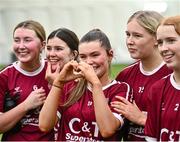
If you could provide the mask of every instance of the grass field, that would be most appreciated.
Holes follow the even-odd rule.
[[[111,68],[111,78],[114,79],[121,70],[127,66],[127,64],[113,64]]]

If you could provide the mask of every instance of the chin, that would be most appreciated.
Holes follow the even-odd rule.
[[[175,65],[168,63],[166,63],[167,67],[171,69],[174,69],[175,67]]]

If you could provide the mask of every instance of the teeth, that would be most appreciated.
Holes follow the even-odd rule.
[[[28,54],[25,52],[19,52],[19,54],[24,55]]]

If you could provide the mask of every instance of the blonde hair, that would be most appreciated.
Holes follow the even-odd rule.
[[[37,37],[42,41],[40,42],[46,41],[46,35],[45,31],[43,27],[39,22],[31,20],[28,20],[24,21],[20,23],[14,28],[13,34],[14,36],[14,31],[15,33],[16,29],[20,28],[24,28],[32,30],[36,33]]]
[[[149,33],[150,33],[150,34],[155,36],[156,35],[156,31],[158,26],[161,21],[162,21],[163,17],[162,15],[155,11],[138,11],[136,12],[129,18],[127,23],[128,23],[135,19],[138,23],[140,25]]]

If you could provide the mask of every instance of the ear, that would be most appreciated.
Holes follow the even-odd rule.
[[[43,49],[45,49],[46,43],[45,41],[44,41],[40,43],[42,44],[42,46],[40,50],[42,53]]]
[[[75,61],[78,57],[78,51],[76,50],[73,51],[74,59]]]
[[[110,62],[114,56],[114,53],[112,49],[111,48],[108,52],[109,60]]]

